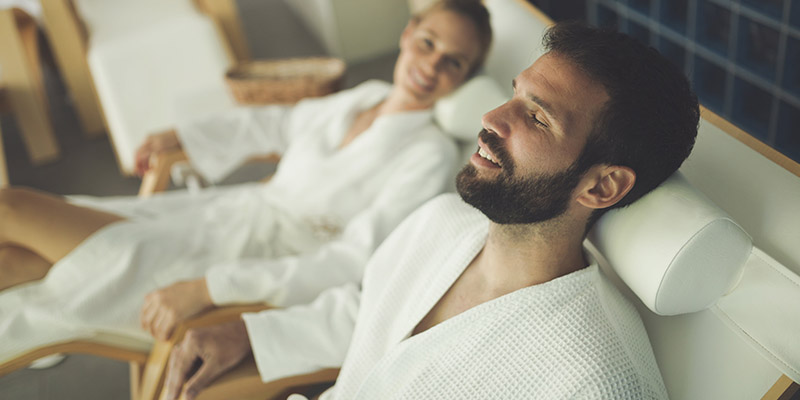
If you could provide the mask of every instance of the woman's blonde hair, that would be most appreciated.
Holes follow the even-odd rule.
[[[493,35],[488,11],[481,0],[439,0],[433,2],[421,11],[415,14],[412,19],[417,23],[433,12],[443,10],[453,12],[465,17],[471,21],[475,27],[478,38],[478,43],[479,49],[478,56],[469,71],[468,76],[473,75],[478,69],[482,67],[486,59],[492,40]]]

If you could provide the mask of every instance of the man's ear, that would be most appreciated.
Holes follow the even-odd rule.
[[[594,209],[598,209],[607,208],[617,203],[633,188],[636,178],[635,172],[630,168],[622,166],[616,166],[600,165],[592,168],[586,174],[582,183],[584,189],[578,194],[577,201],[583,206]]]

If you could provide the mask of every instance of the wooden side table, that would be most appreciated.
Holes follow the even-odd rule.
[[[38,53],[37,25],[31,16],[18,8],[0,9],[0,80],[6,89],[6,98],[21,130],[27,151],[33,164],[37,165],[53,160],[59,156],[59,149],[48,112],[48,106]]]

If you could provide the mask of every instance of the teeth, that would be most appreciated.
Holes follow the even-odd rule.
[[[419,75],[418,71],[413,71],[415,72],[411,74],[413,80],[420,86],[425,88],[429,88],[431,86],[430,82]]]
[[[498,166],[500,165],[492,158],[490,154],[486,152],[483,148],[479,147],[478,150],[478,154],[485,159],[486,159]]]

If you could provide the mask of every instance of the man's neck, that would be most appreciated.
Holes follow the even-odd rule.
[[[582,253],[582,229],[565,230],[563,224],[551,223],[523,226],[505,226],[491,223],[487,240],[480,253],[476,256],[450,288],[414,329],[412,334],[417,334],[439,323],[478,305],[526,287],[546,282],[587,266]]]
[[[588,266],[582,250],[583,232],[566,226],[558,222],[549,222],[542,224],[520,225],[502,225],[491,223],[486,243],[477,259],[475,265],[493,291],[507,293],[526,287],[546,282]]]

